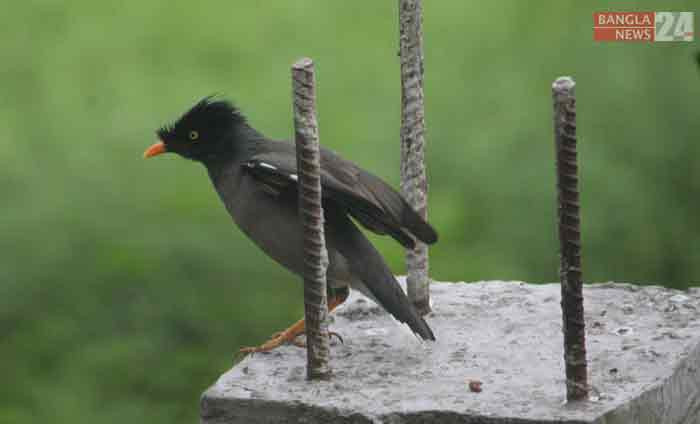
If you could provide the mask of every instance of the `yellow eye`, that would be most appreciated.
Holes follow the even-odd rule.
[[[189,138],[191,141],[195,141],[199,139],[199,133],[196,131],[193,130],[189,132]]]

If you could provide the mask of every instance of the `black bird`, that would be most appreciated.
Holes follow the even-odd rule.
[[[232,218],[244,233],[268,255],[291,271],[301,276],[303,267],[302,236],[297,207],[297,183],[295,147],[291,142],[271,140],[250,126],[240,110],[227,101],[208,97],[197,103],[173,124],[165,126],[156,132],[160,141],[145,150],[144,157],[150,157],[167,152],[173,152],[204,165],[216,190]],[[330,311],[347,299],[349,286],[374,300],[398,320],[406,324],[423,339],[434,340],[433,332],[408,300],[381,256],[349,217],[375,233],[389,235],[407,248],[413,248],[417,240],[430,244],[437,242],[438,235],[393,188],[379,178],[328,150],[321,148],[322,199],[325,218],[325,236],[329,260],[327,272]],[[304,320],[300,321],[259,347],[240,349],[245,352],[268,351],[286,342],[291,342],[304,331]]]

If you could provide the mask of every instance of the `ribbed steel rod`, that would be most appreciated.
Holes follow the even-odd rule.
[[[587,372],[584,313],[582,285],[580,211],[578,179],[576,120],[575,82],[569,77],[560,77],[552,84],[552,91],[554,107],[554,132],[556,156],[558,203],[558,229],[560,241],[560,259],[561,303],[563,318],[564,349],[567,401],[587,399],[589,390]]]
[[[292,65],[293,106],[299,194],[299,211],[303,232],[305,328],[307,340],[307,379],[326,379],[330,377],[329,352],[328,316],[326,272],[328,264],[328,258],[324,236],[324,220],[321,197],[319,135],[315,107],[315,90],[313,61],[308,58],[303,58]]]
[[[399,49],[401,78],[401,126],[400,130],[401,146],[401,190],[410,205],[417,210],[422,217],[427,220],[427,196],[428,186],[424,159],[425,137],[423,75],[423,59],[422,4],[421,0],[399,0]],[[428,261],[428,245],[417,240],[415,249],[406,251],[407,281],[408,297],[422,316],[430,312]]]

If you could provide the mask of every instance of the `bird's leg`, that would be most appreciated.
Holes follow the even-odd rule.
[[[299,346],[299,344],[294,340],[305,331],[305,320],[301,319],[288,328],[280,332],[275,333],[270,340],[257,347],[243,347],[238,351],[242,353],[268,352],[286,343],[291,343]],[[332,296],[329,300],[328,310],[330,312],[345,301],[349,294],[348,290],[342,290],[341,292]],[[329,336],[336,335],[342,342],[342,338],[336,333],[330,332]]]

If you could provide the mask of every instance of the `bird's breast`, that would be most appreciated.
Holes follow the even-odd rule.
[[[302,273],[303,259],[301,252],[302,240],[295,198],[271,194],[260,184],[250,176],[243,173],[222,178],[215,182],[216,189],[227,210],[238,227],[259,247],[272,258],[295,273]]]

